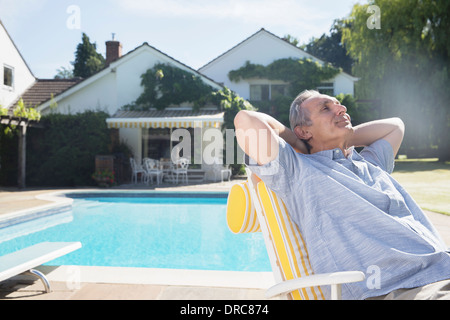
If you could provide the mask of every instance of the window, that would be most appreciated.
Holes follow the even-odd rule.
[[[278,96],[284,96],[288,95],[288,89],[287,85],[271,85],[271,100]]]
[[[170,129],[166,128],[162,129],[144,128],[142,130],[142,158],[150,158],[158,160],[161,158],[170,158]]]
[[[4,66],[3,71],[3,84],[6,86],[13,87],[13,68],[6,66]]]
[[[272,100],[277,96],[282,95],[284,96],[288,94],[288,86],[286,85],[250,85],[250,100],[253,101],[268,101]]]
[[[250,88],[250,100],[257,101],[266,101],[270,100],[269,97],[269,85],[251,85]]]
[[[334,83],[332,82],[325,82],[327,83],[322,83],[321,85],[317,87],[317,89],[320,93],[325,94],[330,96],[334,96]]]

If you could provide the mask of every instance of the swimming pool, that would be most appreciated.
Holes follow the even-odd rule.
[[[66,196],[74,199],[71,211],[65,211],[20,223],[0,229],[0,255],[5,254],[42,241],[80,241],[84,247],[63,257],[51,261],[48,265],[68,265],[157,268],[180,269],[240,271],[258,272],[271,270],[263,239],[261,233],[235,235],[229,231],[226,222],[226,193],[170,193],[150,192],[133,194],[111,192],[107,193],[80,194],[70,193]]]

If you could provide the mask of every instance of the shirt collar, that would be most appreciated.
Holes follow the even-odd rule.
[[[337,148],[334,149],[326,150],[315,153],[315,155],[320,156],[322,156],[328,158],[332,160],[345,159],[345,158],[341,149]],[[354,146],[349,148],[350,153],[349,154],[348,159],[359,160],[361,159],[361,156],[354,150]]]

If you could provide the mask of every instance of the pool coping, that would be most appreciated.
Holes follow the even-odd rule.
[[[160,285],[193,286],[215,287],[261,289],[265,289],[275,284],[272,272],[221,271],[205,270],[175,269],[127,267],[79,266],[62,265],[58,266],[51,266],[43,265],[36,268],[46,274],[50,281],[69,282],[75,281],[97,283],[143,284]],[[120,189],[114,190],[85,189],[81,190],[62,190],[36,195],[37,199],[50,202],[47,204],[0,215],[0,225],[8,223],[14,224],[65,211],[71,209],[74,199],[66,195],[75,194],[94,194],[98,195],[103,193],[126,194],[174,194],[172,193],[223,195],[229,193],[225,191],[150,190],[128,190]]]
[[[219,271],[207,270],[172,269],[154,268],[122,267],[82,266],[62,265],[64,266],[49,266],[43,265],[36,268],[45,274],[50,281],[65,282],[68,287],[75,286],[80,283],[99,283],[161,285],[178,286],[213,287],[255,289],[267,289],[276,283],[272,272]]]
[[[29,208],[15,211],[7,213],[0,214],[0,228],[5,227],[11,224],[15,224],[35,219],[39,217],[48,216],[58,213],[71,210],[73,202],[73,199],[67,197],[63,197],[60,195],[67,193],[66,191],[59,191],[55,192],[51,192],[35,196],[36,199],[46,201],[50,203]]]

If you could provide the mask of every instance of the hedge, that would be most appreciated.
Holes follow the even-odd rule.
[[[88,186],[96,184],[91,177],[95,170],[95,156],[101,154],[109,154],[112,150],[110,131],[107,127],[105,119],[110,116],[104,112],[87,111],[73,115],[57,114],[51,114],[42,117],[41,122],[45,129],[30,128],[27,137],[27,186],[40,186],[63,187]]]

